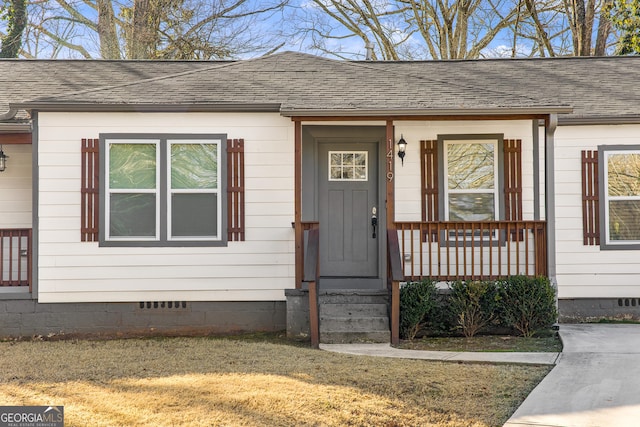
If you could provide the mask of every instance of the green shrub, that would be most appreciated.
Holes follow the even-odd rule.
[[[495,318],[496,298],[496,284],[492,281],[471,281],[469,282],[457,281],[451,284],[451,293],[449,301],[449,308],[456,324],[454,328],[462,330],[465,337],[472,337],[485,327]]]
[[[522,336],[530,337],[539,331],[550,327],[556,322],[557,316],[555,290],[547,277],[540,277],[512,276],[498,284],[498,293],[497,298],[498,308],[504,324],[517,330]]]
[[[434,313],[437,307],[437,290],[434,282],[430,280],[426,280],[419,282],[411,282],[406,284],[400,288],[400,331],[402,338],[412,340],[416,335],[427,318]]]

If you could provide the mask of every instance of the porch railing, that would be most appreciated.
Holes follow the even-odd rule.
[[[400,251],[403,262],[403,272],[406,280],[419,280],[425,278],[432,278],[438,280],[472,280],[495,279],[516,275],[534,276],[547,274],[547,242],[545,221],[502,221],[480,222],[396,222]]]
[[[32,229],[0,229],[0,287],[9,287],[28,286],[31,292],[32,280]]]

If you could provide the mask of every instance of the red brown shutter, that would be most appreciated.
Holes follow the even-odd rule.
[[[81,164],[81,180],[81,241],[98,241],[99,200],[99,139],[82,139],[82,144],[81,153],[82,157]]]
[[[438,144],[438,140],[420,140],[421,168],[422,222],[434,222],[439,221],[439,203],[438,162],[438,155],[437,150]],[[422,240],[425,242],[434,242],[438,241],[438,233],[432,230],[431,237],[426,229],[423,231]]]
[[[505,139],[503,148],[504,152],[504,170],[505,214],[505,220],[510,221],[520,221],[523,219],[522,206],[522,140]]]
[[[507,221],[522,221],[523,217],[522,209],[522,141],[518,139],[505,139],[503,142],[504,166],[504,187],[505,199],[504,197],[505,206],[504,219]],[[517,225],[515,230],[511,230],[511,241],[524,241],[524,234],[522,230],[517,231]]]
[[[583,224],[583,245],[600,245],[599,211],[599,187],[598,164],[598,151],[582,150],[582,196]]]
[[[227,190],[228,198],[227,202],[228,230],[228,241],[245,241],[245,201],[244,190],[245,186],[244,181],[244,139],[229,139],[227,142]]]
[[[422,165],[421,169],[422,179],[422,221],[439,221],[438,191],[438,167],[437,144],[437,140],[424,140],[420,142]]]

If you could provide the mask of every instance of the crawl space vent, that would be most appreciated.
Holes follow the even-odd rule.
[[[187,309],[187,301],[170,301],[166,302],[162,301],[163,302],[154,301],[156,302],[139,302],[139,308],[142,309]]]

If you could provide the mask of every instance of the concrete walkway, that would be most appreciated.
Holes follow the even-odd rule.
[[[320,349],[329,351],[348,354],[384,357],[444,361],[469,362],[508,363],[553,365],[558,359],[561,353],[534,353],[512,352],[468,352],[434,351],[407,350],[394,348],[387,344],[321,344]]]
[[[531,426],[562,426],[589,427],[602,426],[623,427],[640,425],[640,325],[620,325],[585,324],[581,325],[560,325],[560,334],[564,345],[563,352],[556,366],[532,392],[504,426],[512,427]]]
[[[581,324],[577,325],[560,325],[560,334],[564,347],[562,353],[478,353],[422,351],[394,349],[387,344],[322,344],[321,349],[357,355],[449,361],[504,363],[557,364],[532,392],[506,423],[505,427],[539,426],[561,427],[615,427],[640,426],[640,325]]]

